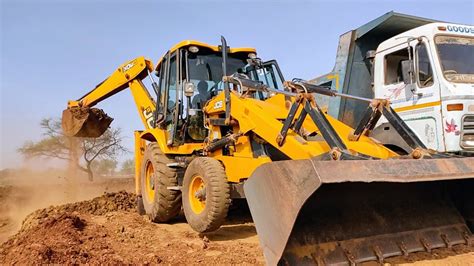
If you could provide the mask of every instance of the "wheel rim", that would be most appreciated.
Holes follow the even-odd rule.
[[[148,162],[146,166],[145,177],[145,192],[147,196],[146,198],[147,202],[151,203],[154,201],[155,191],[155,186],[154,182],[155,182],[154,174],[154,170],[153,166],[151,162]]]
[[[204,181],[202,177],[198,175],[192,177],[192,179],[190,184],[189,193],[189,201],[191,208],[194,213],[199,214],[205,209],[206,194],[205,185]]]

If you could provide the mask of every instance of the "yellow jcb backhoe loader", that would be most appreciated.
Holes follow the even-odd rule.
[[[472,195],[474,171],[474,158],[464,158],[430,151],[393,110],[387,100],[365,98],[343,94],[300,80],[285,81],[276,61],[261,62],[252,48],[228,48],[223,37],[220,47],[193,41],[185,41],[176,45],[161,58],[155,69],[149,60],[141,57],[121,65],[113,74],[89,93],[75,101],[70,101],[63,113],[63,129],[67,135],[81,137],[96,137],[101,135],[113,120],[94,105],[126,88],[130,88],[145,129],[135,133],[136,190],[139,208],[155,222],[166,222],[175,217],[183,208],[188,224],[199,233],[218,230],[226,216],[232,198],[247,198],[267,264],[353,264],[373,260],[383,262],[384,258],[457,245],[471,245],[474,216],[474,201]],[[348,97],[367,102],[368,109],[355,130],[322,112],[313,98],[314,93],[337,97]],[[400,155],[367,136],[382,114],[412,149],[409,154]],[[152,98],[141,81],[148,76],[157,98]],[[160,81],[154,82],[153,71]]]

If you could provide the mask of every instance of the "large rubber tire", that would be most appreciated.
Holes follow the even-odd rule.
[[[223,223],[227,215],[230,203],[230,189],[224,169],[220,162],[212,158],[204,157],[200,157],[193,160],[187,167],[184,177],[182,190],[183,204],[183,208],[186,219],[189,225],[196,231],[202,233],[216,231]],[[196,192],[196,182],[202,182],[201,188]],[[196,195],[201,195],[200,200]]]
[[[136,208],[139,215],[145,215],[146,213],[145,208],[144,210],[143,200],[141,195],[140,195],[138,196],[137,197],[137,204]]]
[[[143,208],[150,219],[154,222],[166,222],[178,215],[181,209],[181,192],[177,190],[171,190],[167,187],[178,187],[178,173],[176,169],[169,167],[166,165],[175,161],[164,154],[163,154],[156,143],[152,143],[147,146],[143,159],[141,173],[141,187]]]

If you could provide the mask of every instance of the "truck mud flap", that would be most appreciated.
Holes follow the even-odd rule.
[[[244,184],[244,189],[267,265],[288,264],[351,265],[368,261],[382,262],[388,257],[406,255],[413,252],[426,251],[437,248],[470,243],[474,226],[474,201],[472,195],[474,188],[474,158],[451,158],[447,159],[426,159],[335,161],[322,161],[315,159],[272,162],[257,168],[253,174]]]
[[[79,137],[96,138],[101,136],[108,128],[113,119],[106,114],[103,110],[96,108],[69,108],[63,111],[62,116],[62,128],[65,135],[73,137]]]

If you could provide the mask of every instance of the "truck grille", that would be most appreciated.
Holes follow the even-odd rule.
[[[474,115],[467,115],[463,117],[462,124],[462,129],[461,134],[460,145],[463,149],[474,150]]]

